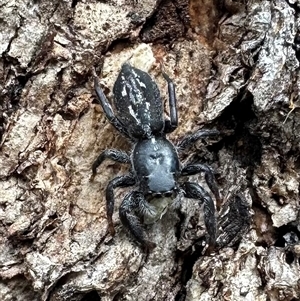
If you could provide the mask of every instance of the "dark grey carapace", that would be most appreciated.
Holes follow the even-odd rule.
[[[220,200],[219,192],[215,181],[213,172],[210,167],[204,164],[190,164],[181,168],[178,156],[178,152],[182,151],[200,139],[220,134],[215,130],[202,130],[186,137],[175,147],[165,136],[177,128],[178,121],[175,90],[173,82],[165,72],[161,72],[168,84],[170,119],[164,117],[163,105],[158,87],[149,74],[126,63],[122,67],[114,86],[114,105],[118,114],[115,115],[111,106],[101,88],[97,77],[94,78],[96,94],[101,105],[108,119],[115,127],[119,131],[133,143],[133,148],[131,154],[115,149],[109,149],[102,152],[92,166],[93,176],[95,176],[97,168],[103,161],[108,158],[120,163],[126,163],[131,166],[130,171],[127,175],[118,176],[110,181],[106,190],[107,214],[109,229],[113,236],[115,232],[112,217],[114,209],[114,189],[118,187],[137,186],[137,190],[126,195],[119,209],[120,220],[123,224],[135,238],[145,251],[149,251],[155,247],[155,243],[149,241],[143,227],[143,221],[155,221],[163,215],[170,203],[166,198],[175,198],[176,194],[183,193],[186,197],[198,200],[200,204],[204,203],[204,214],[206,227],[209,235],[208,241],[211,246],[215,244],[216,234],[215,205],[211,197],[199,184],[190,182],[180,182],[180,177],[204,172],[206,181],[218,201]]]
[[[164,194],[171,194],[172,191],[176,190],[177,183],[176,182],[180,172],[180,168],[179,161],[176,150],[172,143],[165,138],[161,137],[152,137],[154,138],[144,140],[137,142],[133,150],[132,157],[132,162],[133,168],[139,180],[142,191],[157,195]]]

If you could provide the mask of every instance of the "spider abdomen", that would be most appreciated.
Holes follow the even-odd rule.
[[[115,98],[114,99],[114,104],[118,113],[118,118],[127,129],[130,136],[139,139],[142,137],[149,137],[153,134],[162,133],[164,128],[163,107],[159,90],[156,84],[146,72],[133,67],[127,63],[124,63],[116,81],[113,90]]]

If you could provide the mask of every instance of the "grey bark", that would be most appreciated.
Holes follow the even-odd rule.
[[[300,275],[299,174],[300,169],[299,54],[299,0],[199,1],[151,1],[112,0],[108,1],[20,1],[0,1],[0,92],[0,222],[0,295],[3,300],[232,300],[298,300],[300,296]],[[94,96],[92,74],[94,66],[108,97],[112,98],[112,87],[122,63],[129,60],[137,67],[150,72],[160,87],[163,99],[167,99],[167,88],[160,71],[160,61],[176,85],[180,123],[178,129],[168,137],[175,143],[186,135],[203,127],[218,128],[223,134],[214,141],[199,142],[181,158],[183,163],[190,161],[210,164],[214,168],[223,199],[219,209],[220,247],[211,253],[203,253],[205,230],[201,208],[191,200],[183,199],[179,214],[171,211],[153,226],[146,228],[150,238],[158,245],[147,257],[120,225],[118,214],[113,215],[117,234],[112,238],[107,231],[104,189],[110,179],[127,171],[127,167],[107,160],[98,169],[98,175],[91,182],[91,165],[100,152],[107,148],[116,148],[130,152],[131,145],[108,123]],[[250,226],[241,218],[245,212],[229,210],[235,195],[242,195],[252,216]],[[115,212],[128,189],[118,189]],[[189,179],[198,182],[208,189],[202,176],[194,176]]]

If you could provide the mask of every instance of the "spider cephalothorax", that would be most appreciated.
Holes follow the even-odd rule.
[[[126,195],[119,209],[120,219],[123,224],[147,252],[155,247],[155,243],[149,241],[142,225],[143,219],[154,221],[166,211],[168,205],[165,201],[166,196],[175,198],[176,194],[183,193],[185,197],[198,200],[200,204],[204,203],[204,213],[205,223],[209,237],[209,244],[214,246],[216,239],[216,223],[214,202],[208,192],[202,188],[199,184],[191,182],[181,182],[179,177],[204,172],[206,181],[218,201],[220,197],[213,173],[210,167],[204,164],[192,164],[182,167],[177,154],[200,139],[219,134],[217,130],[201,130],[184,138],[176,147],[166,138],[166,134],[171,132],[177,127],[178,121],[175,90],[172,80],[163,72],[164,77],[168,83],[170,119],[164,119],[163,105],[159,90],[156,84],[147,73],[131,66],[130,64],[124,63],[113,88],[114,96],[114,106],[117,112],[115,115],[95,76],[95,89],[100,103],[108,119],[115,127],[119,131],[134,143],[131,155],[117,149],[109,149],[102,152],[92,166],[94,176],[97,168],[106,158],[122,163],[130,164],[131,168],[128,174],[114,178],[109,183],[106,190],[107,212],[108,223],[111,234],[115,234],[112,218],[114,207],[114,188],[137,185],[139,189]]]

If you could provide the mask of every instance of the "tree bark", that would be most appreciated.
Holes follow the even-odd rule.
[[[0,227],[1,235],[0,294],[3,300],[146,300],[235,300],[281,300],[294,301],[300,298],[300,265],[299,183],[300,179],[299,44],[299,20],[300,2],[296,0],[189,0],[172,0],[44,1],[21,0],[17,1],[0,1],[0,35],[1,39],[0,82],[1,99],[0,106]],[[155,224],[147,227],[147,234],[158,246],[149,254],[145,254],[120,224],[117,212],[123,198],[131,189],[117,189],[114,219],[116,234],[113,238],[107,231],[105,189],[109,180],[128,171],[128,167],[108,160],[99,166],[97,176],[91,180],[91,167],[100,152],[108,148],[117,148],[130,153],[132,145],[110,125],[95,97],[92,72],[94,67],[106,95],[112,100],[112,88],[122,64],[129,60],[137,67],[150,73],[159,85],[163,100],[167,100],[167,86],[160,69],[160,63],[175,83],[178,101],[179,127],[167,137],[175,144],[187,135],[203,128],[219,129],[220,137],[198,142],[180,157],[182,164],[189,162],[207,163],[214,169],[222,197],[222,204],[217,204],[219,229],[218,248],[205,253],[205,229],[202,210],[194,201],[183,198],[179,211],[169,211]],[[198,182],[209,191],[202,175],[189,177],[190,181]]]

